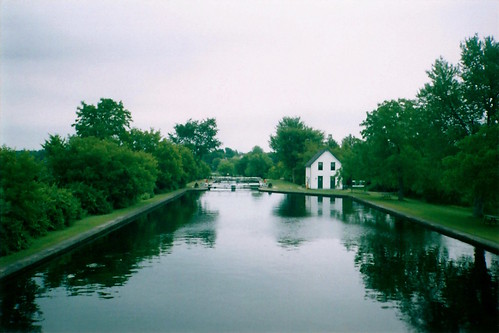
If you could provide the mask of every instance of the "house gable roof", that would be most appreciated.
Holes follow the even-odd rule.
[[[337,159],[334,155],[328,148],[323,148],[325,149],[322,149],[313,156],[305,165],[305,167],[309,167],[322,155],[326,152],[332,153],[330,154]]]

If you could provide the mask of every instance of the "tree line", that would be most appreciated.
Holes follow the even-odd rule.
[[[207,119],[200,121],[189,120],[186,124],[177,124],[167,140],[160,132],[153,129],[146,131],[131,127],[132,118],[130,113],[121,102],[102,98],[96,106],[83,103],[77,109],[77,117],[73,126],[77,134],[64,138],[59,135],[50,135],[39,152],[16,151],[4,146],[0,150],[0,255],[5,255],[28,247],[32,239],[43,235],[48,231],[61,229],[70,225],[87,214],[100,214],[109,213],[114,209],[127,207],[142,199],[151,197],[158,193],[177,189],[196,179],[209,177],[211,169],[203,160],[203,156],[218,147],[220,143],[215,137],[218,131],[215,119]]]
[[[385,101],[366,115],[360,139],[349,134],[339,144],[328,134],[308,126],[298,117],[282,117],[269,139],[270,153],[257,146],[245,154],[229,148],[220,149],[216,119],[189,120],[184,124],[177,124],[167,138],[152,128],[147,131],[131,127],[132,115],[120,102],[103,98],[95,106],[83,102],[77,109],[74,126],[76,134],[65,138],[51,134],[38,152],[16,151],[4,146],[0,150],[0,256],[28,247],[31,239],[50,231],[64,228],[87,214],[103,214],[117,208],[122,208],[155,194],[182,187],[190,181],[209,177],[213,171],[223,175],[258,176],[275,179],[282,178],[298,184],[305,184],[305,163],[322,148],[329,148],[342,163],[341,176],[348,187],[355,180],[364,180],[371,190],[396,191],[401,200],[408,195],[439,203],[473,204],[475,216],[491,211],[496,213],[499,201],[499,45],[491,36],[481,40],[475,35],[461,43],[461,60],[456,66],[439,57],[427,72],[429,80],[419,91],[415,99],[401,99]]]
[[[342,163],[341,176],[344,184],[351,185],[353,180],[364,180],[372,190],[397,192],[400,200],[409,195],[424,199],[430,202],[473,205],[475,216],[480,216],[485,212],[498,213],[499,205],[499,44],[491,37],[480,38],[476,35],[460,43],[461,57],[459,64],[452,64],[439,57],[427,72],[429,80],[418,92],[415,99],[401,99],[384,101],[374,110],[368,113],[362,124],[361,139],[349,135],[338,145],[332,140],[325,140],[322,132],[306,126],[299,118],[284,117],[276,127],[276,133],[270,137],[270,145],[277,157],[276,171],[282,176],[298,184],[304,184],[304,164],[319,148],[329,146]]]

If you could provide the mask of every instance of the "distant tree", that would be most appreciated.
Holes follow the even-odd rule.
[[[234,150],[228,147],[226,147],[224,151],[225,155],[226,158],[230,159],[234,157],[239,155],[238,151],[236,150]]]
[[[261,147],[255,146],[250,153],[246,154],[244,158],[247,158],[247,162],[244,171],[244,176],[251,176],[256,177],[267,178],[269,171],[273,164],[271,158],[265,153]]]
[[[234,176],[235,174],[235,166],[233,161],[226,159],[224,159],[220,161],[220,162],[217,169],[218,173],[223,176]]]
[[[211,173],[211,169],[204,161],[200,161],[196,159],[191,149],[190,149],[183,145],[178,145],[177,147],[179,151],[182,158],[182,162],[183,176],[184,177],[183,182],[184,184],[192,181],[204,178],[208,178]]]
[[[276,127],[276,133],[270,137],[270,146],[274,151],[278,159],[282,164],[286,171],[291,176],[291,180],[295,183],[304,182],[304,174],[305,164],[309,158],[315,154],[319,148],[323,145],[324,135],[321,131],[313,129],[307,126],[301,121],[300,117],[283,117]]]
[[[325,142],[325,144],[330,150],[334,150],[340,147],[338,143],[334,140],[331,134],[329,134]]]
[[[100,139],[112,139],[121,142],[125,140],[132,120],[131,113],[125,109],[121,101],[117,102],[111,99],[106,99],[102,98],[96,106],[92,105],[89,105],[82,101],[81,106],[77,108],[77,117],[74,124],[72,124],[76,131],[77,136],[84,137],[96,137]]]
[[[152,128],[148,131],[144,131],[137,128],[132,128],[126,138],[126,143],[132,150],[137,151],[143,151],[148,153],[152,153],[156,151],[160,145],[162,138],[161,132]]]
[[[255,146],[249,153],[245,154],[240,158],[235,161],[236,174],[244,176],[249,176],[267,178],[269,171],[273,164],[272,159],[265,153],[261,147]]]
[[[352,185],[353,180],[366,180],[366,170],[367,168],[363,165],[365,158],[363,160],[365,146],[363,141],[351,135],[349,135],[342,140],[341,149],[341,158],[342,166],[340,172],[343,180],[343,184],[348,186]]]
[[[170,139],[173,143],[184,145],[193,151],[194,155],[198,160],[202,160],[205,155],[220,147],[221,143],[216,137],[218,130],[215,118],[207,118],[206,120],[200,121],[190,119],[184,124],[177,124],[173,127],[175,132],[169,134]]]

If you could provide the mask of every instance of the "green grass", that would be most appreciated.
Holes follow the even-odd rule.
[[[308,190],[302,187],[288,182],[277,180],[269,180],[273,185],[272,190],[281,191],[285,192],[290,191],[299,193],[331,195],[346,195],[367,201],[385,208],[412,217],[421,219],[458,231],[485,239],[499,244],[499,225],[486,225],[480,218],[472,217],[472,208],[448,205],[436,205],[413,199],[406,199],[403,201],[398,201],[395,194],[389,197],[381,193],[373,192],[368,192],[361,190]]]
[[[140,208],[163,200],[174,192],[168,192],[170,193],[160,194],[153,197],[153,198],[141,201],[134,205],[123,209],[116,210],[108,214],[89,216],[77,221],[71,226],[61,230],[52,231],[41,237],[33,240],[29,248],[0,258],[0,268],[14,263],[71,238],[115,219],[126,215]]]

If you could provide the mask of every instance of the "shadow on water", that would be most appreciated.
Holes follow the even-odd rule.
[[[384,307],[394,307],[398,309],[400,317],[417,331],[425,332],[446,331],[499,332],[499,262],[494,255],[488,268],[484,249],[475,248],[473,256],[463,255],[451,259],[442,235],[345,198],[309,197],[302,195],[286,195],[275,210],[276,214],[283,218],[287,231],[277,237],[279,245],[285,247],[299,247],[308,241],[298,229],[311,228],[303,218],[311,216],[322,216],[326,214],[336,219],[331,219],[331,223],[340,222],[344,229],[341,235],[343,244],[348,251],[355,253],[354,263],[361,274],[366,292],[365,297],[379,303]]]
[[[49,290],[62,287],[69,296],[97,294],[102,299],[114,298],[113,287],[124,285],[134,273],[158,256],[170,254],[175,241],[200,244],[212,248],[216,242],[215,219],[217,212],[209,211],[203,207],[197,193],[187,193],[183,197],[139,218],[133,222],[112,233],[98,239],[82,248],[76,249],[38,268],[35,275],[26,274],[2,284],[0,298],[0,332],[34,332],[41,331],[41,327],[38,323],[43,320],[43,315],[35,301]]]

